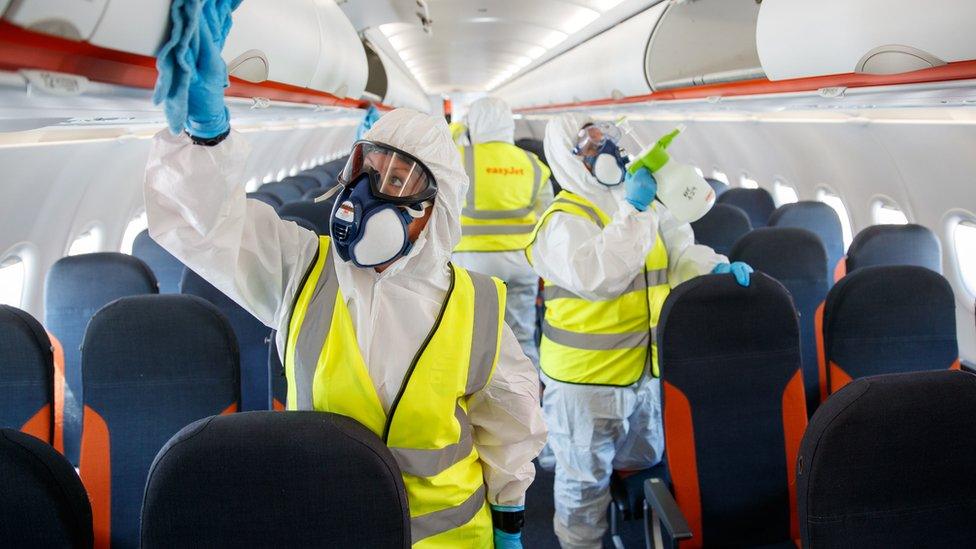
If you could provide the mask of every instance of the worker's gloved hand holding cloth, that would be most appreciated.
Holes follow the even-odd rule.
[[[174,0],[171,5],[171,35],[157,55],[157,67],[159,74],[153,97],[154,103],[163,105],[170,130],[174,135],[185,129],[194,137],[209,139],[225,134],[229,131],[229,114],[224,103],[223,91],[228,84],[227,68],[221,57],[221,52],[232,24],[231,13],[242,0]]]
[[[754,272],[751,266],[743,262],[734,262],[730,263],[721,263],[716,265],[711,274],[727,274],[731,273],[735,278],[737,283],[744,287],[748,287],[750,284],[750,274]]]
[[[372,128],[376,121],[380,118],[381,114],[375,105],[371,104],[370,105],[357,131],[356,140],[361,140],[367,131]]]
[[[494,528],[494,545],[495,549],[522,549],[521,532],[524,522],[524,506],[511,506],[491,505],[492,516]]]
[[[632,205],[636,209],[642,212],[646,210],[654,199],[657,192],[657,183],[650,171],[645,168],[640,168],[634,173],[627,172],[625,178],[625,195],[626,201]]]

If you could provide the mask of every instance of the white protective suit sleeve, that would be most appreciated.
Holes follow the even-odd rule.
[[[150,236],[173,255],[268,326],[277,329],[287,314],[298,284],[317,251],[318,243],[316,235],[294,223],[281,220],[272,207],[259,201],[246,199],[243,172],[251,148],[245,138],[233,131],[224,141],[213,147],[195,145],[185,133],[175,136],[164,130],[154,137],[146,172],[145,199]]]

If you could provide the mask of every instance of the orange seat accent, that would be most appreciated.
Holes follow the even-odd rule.
[[[823,329],[825,302],[822,302],[818,307],[815,313],[815,332],[818,366],[818,374],[820,393],[820,402],[825,401],[828,395],[827,386],[826,353]]]
[[[801,441],[807,424],[806,400],[802,372],[798,369],[785,388],[782,399],[782,414],[784,434],[785,454],[787,468],[789,490],[791,537],[796,538],[800,536],[797,508],[796,477],[796,468]]]
[[[59,340],[49,331],[47,333],[52,346],[54,361],[54,373],[53,386],[54,390],[53,399],[54,416],[53,419],[53,444],[54,448],[63,454],[64,450],[64,414],[65,392],[65,363],[63,347]]]
[[[92,508],[95,549],[109,549],[111,545],[111,453],[109,429],[104,419],[88,405],[83,408],[83,426],[79,464],[80,476],[88,493]]]
[[[273,399],[273,404],[272,402],[273,410],[276,411],[284,411],[285,409],[285,405],[277,399]]]
[[[846,265],[847,256],[845,254],[838,262],[835,266],[833,275],[834,279],[834,283],[840,280],[847,274],[847,270]]]
[[[955,362],[951,365],[949,369],[952,370],[961,370],[961,363],[960,359],[957,358]]]
[[[693,538],[682,542],[680,547],[699,548],[703,545],[702,535],[703,531],[701,503],[691,405],[685,394],[679,389],[665,381],[663,385],[665,440],[665,447],[668,453],[668,466],[671,474],[676,502],[684,515],[693,533]]]
[[[51,407],[49,404],[43,406],[26,422],[21,426],[20,431],[33,436],[49,444],[51,443],[52,426],[51,413]]]
[[[238,412],[238,405],[237,403],[233,403],[223,410],[220,414],[221,415],[227,415]]]
[[[853,381],[851,376],[833,361],[830,361],[830,380],[829,393],[831,394],[835,393],[845,386]]]

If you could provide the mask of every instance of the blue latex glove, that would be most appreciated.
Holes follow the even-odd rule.
[[[170,131],[176,135],[185,128],[193,135],[204,138],[216,137],[229,130],[229,115],[223,101],[223,89],[228,85],[227,70],[220,54],[232,23],[230,14],[242,0],[173,0],[170,13],[171,23],[170,36],[157,55],[157,69],[159,74],[153,96],[154,104],[162,103]]]
[[[366,132],[373,127],[376,121],[380,118],[381,114],[374,104],[370,104],[366,114],[357,131],[356,141],[362,139]]]
[[[711,274],[727,274],[731,273],[735,278],[737,283],[744,287],[748,287],[750,284],[750,274],[754,272],[753,268],[744,262],[735,262],[731,263],[721,263],[715,266]]]
[[[515,533],[506,532],[494,527],[493,532],[495,549],[522,549],[521,532]],[[524,511],[524,506],[513,506],[491,505],[492,511],[507,512],[515,512]]]
[[[634,174],[627,172],[625,178],[625,195],[627,202],[634,206],[639,211],[646,211],[648,207],[655,198],[657,189],[657,183],[650,171],[645,168],[641,168]]]

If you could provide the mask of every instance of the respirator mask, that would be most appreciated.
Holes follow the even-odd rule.
[[[354,144],[348,162],[338,177],[340,191],[333,208],[330,223],[330,237],[340,258],[362,268],[378,267],[408,254],[412,246],[408,236],[408,226],[413,220],[423,217],[426,208],[431,207],[437,191],[436,182],[431,172],[421,161],[409,154],[394,147],[378,142],[361,140]]]
[[[599,183],[609,187],[617,186],[624,181],[627,158],[623,149],[619,145],[621,133],[614,123],[600,122],[593,124],[588,124],[581,129],[578,135],[577,143],[572,152],[580,157]]]

